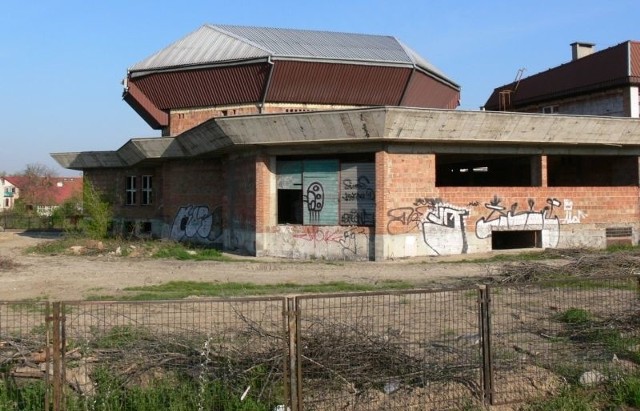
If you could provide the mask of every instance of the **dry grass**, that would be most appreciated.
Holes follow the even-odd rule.
[[[14,269],[20,266],[20,264],[12,259],[12,258],[0,256],[0,271],[9,271]]]

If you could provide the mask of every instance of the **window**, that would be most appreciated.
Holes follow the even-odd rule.
[[[487,186],[522,186],[527,187],[539,185],[540,177],[540,156],[525,156],[490,154],[436,154],[436,186],[476,187]]]
[[[142,178],[142,205],[151,205],[152,203],[152,176],[148,175],[143,175]]]
[[[608,186],[612,187],[627,186],[638,186],[639,177],[638,168],[638,157],[634,156],[591,156],[569,155],[548,155],[547,161],[548,187],[566,186],[570,187],[583,186]]]
[[[370,161],[350,158],[343,162],[337,159],[313,159],[277,161],[277,178],[278,224],[373,226],[375,221],[375,164]]]
[[[136,200],[137,187],[136,184],[136,176],[128,176],[126,179],[126,200],[125,204],[128,205],[134,205],[137,203]]]
[[[558,105],[549,105],[551,106],[546,106],[542,108],[542,113],[545,114],[557,114],[558,112]]]

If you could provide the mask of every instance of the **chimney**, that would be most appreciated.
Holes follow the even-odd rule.
[[[593,53],[595,45],[594,43],[579,42],[571,43],[572,51],[572,60],[574,61],[578,59],[589,55]]]

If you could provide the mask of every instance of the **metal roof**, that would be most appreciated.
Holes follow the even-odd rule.
[[[418,67],[451,82],[443,73],[413,50],[391,36],[291,29],[271,28],[229,25],[204,25],[195,31],[149,57],[130,67],[129,72],[140,74],[166,69],[208,65],[260,59],[275,59],[314,60],[355,63],[368,63],[410,66]]]
[[[501,91],[516,90],[511,96],[512,108],[516,110],[529,104],[537,104],[577,95],[581,95],[631,84],[638,84],[640,80],[640,43],[632,41],[625,42],[532,75],[521,80],[516,87],[516,81],[496,88],[486,102],[484,107],[488,110],[499,110],[499,96]]]

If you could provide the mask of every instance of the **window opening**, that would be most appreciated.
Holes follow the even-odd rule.
[[[136,195],[137,191],[136,182],[136,176],[128,176],[126,180],[126,205],[135,205],[136,203]]]
[[[144,175],[143,177],[142,175],[142,205],[151,205],[152,203],[152,176],[148,175]]]
[[[492,231],[492,250],[520,249],[523,248],[541,248],[541,231],[537,230],[530,231]]]
[[[531,186],[540,185],[541,163],[539,156],[490,155],[485,154],[436,154],[436,186],[472,187],[489,186]]]

